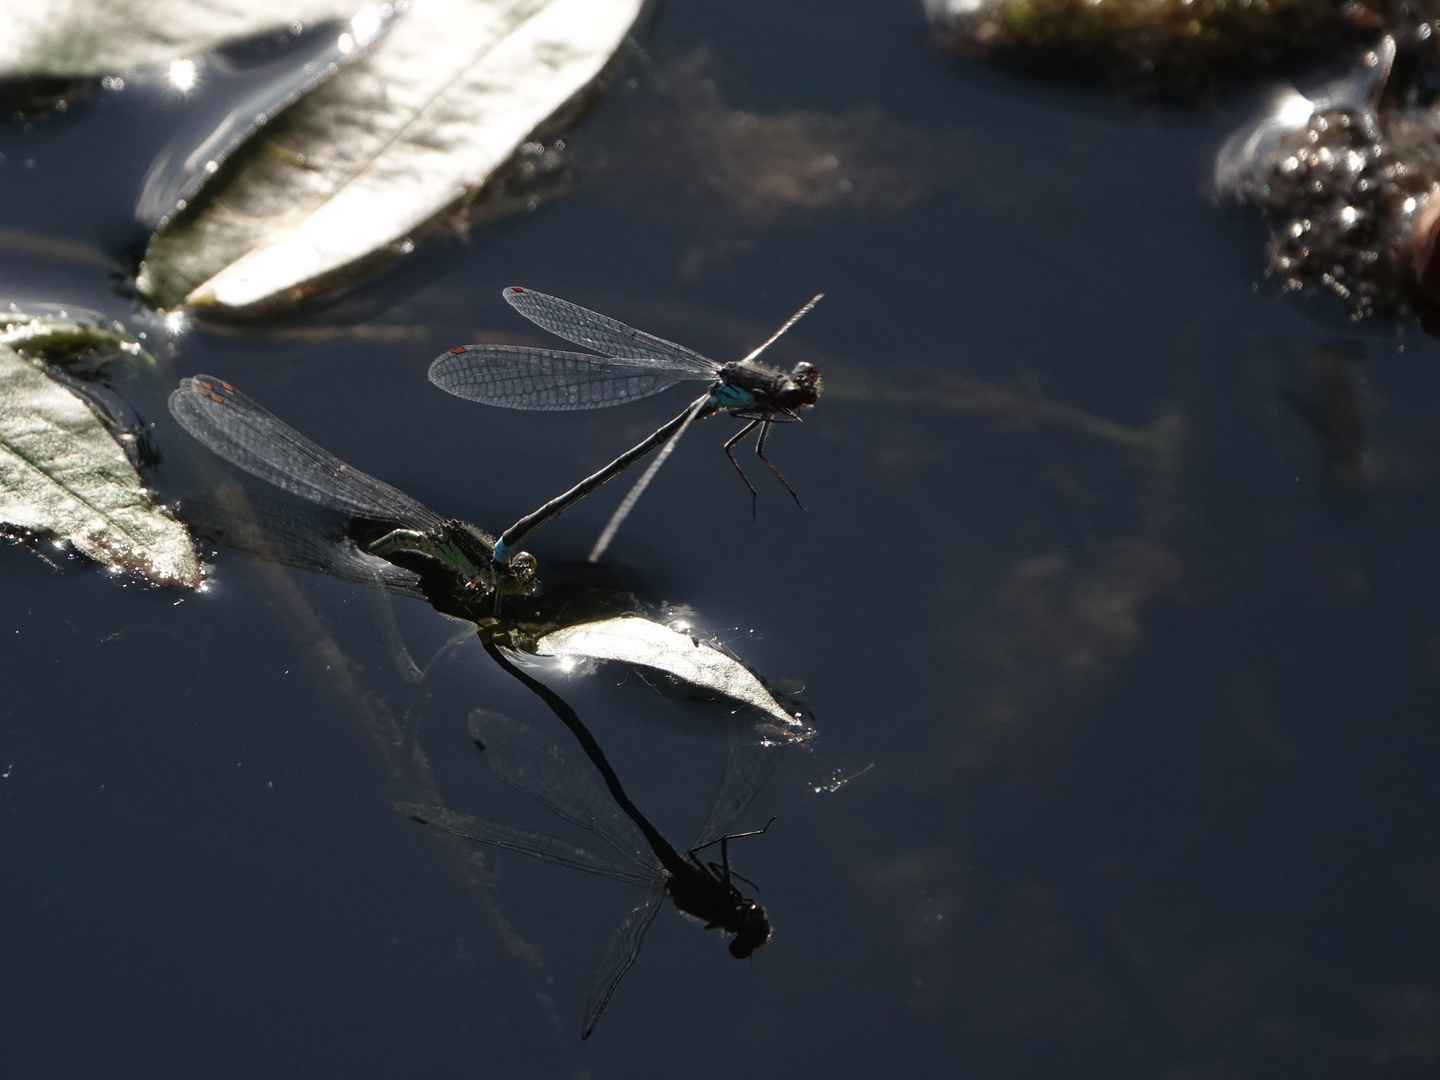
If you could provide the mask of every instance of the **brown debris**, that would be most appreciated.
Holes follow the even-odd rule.
[[[1154,597],[1174,587],[1180,577],[1180,561],[1167,547],[1152,539],[1134,538],[1118,542],[1091,567],[1077,567],[1068,557],[1049,555],[1021,559],[998,590],[991,615],[979,635],[978,648],[982,666],[989,671],[991,688],[979,712],[983,722],[1006,724],[1046,711],[1089,691],[1135,648],[1141,634],[1140,613]]]

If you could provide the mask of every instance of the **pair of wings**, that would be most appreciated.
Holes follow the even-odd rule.
[[[512,285],[503,291],[504,300],[537,326],[572,343],[594,350],[594,354],[495,344],[477,344],[455,348],[435,359],[429,370],[430,380],[442,389],[463,398],[495,406],[527,410],[558,411],[606,407],[634,401],[687,380],[714,380],[723,366],[697,352],[556,297]]]
[[[359,517],[402,525],[422,531],[436,531],[445,525],[445,519],[408,494],[348,464],[275,416],[231,385],[215,377],[202,375],[184,379],[168,399],[169,411],[187,432],[229,463],[284,490],[326,508]]]

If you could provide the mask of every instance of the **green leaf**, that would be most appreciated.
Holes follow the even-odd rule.
[[[194,588],[201,583],[201,569],[187,530],[151,501],[138,473],[117,441],[87,404],[8,345],[0,343],[0,523],[69,541],[76,549],[108,567],[133,573],[153,583]],[[43,341],[48,349],[70,352],[103,331],[57,320],[25,320],[32,342]]]
[[[591,660],[614,661],[658,670],[690,686],[703,689],[752,707],[777,722],[769,730],[789,741],[804,741],[814,732],[803,720],[784,709],[755,674],[737,660],[688,634],[639,616],[625,616],[580,624],[546,634],[536,641],[535,651],[538,655]]]
[[[413,236],[477,193],[547,121],[565,109],[599,75],[638,15],[644,0],[453,0],[416,3],[369,52],[285,111],[231,158],[186,209],[153,236],[137,282],[157,306],[170,307],[182,302],[233,317],[263,316],[289,309],[310,296],[340,287],[411,247]]]

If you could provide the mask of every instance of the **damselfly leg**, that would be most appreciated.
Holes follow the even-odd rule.
[[[738,441],[757,427],[760,429],[755,448],[756,456],[786,489],[801,510],[805,509],[797,494],[777,468],[765,457],[764,450],[771,423],[780,422],[773,418],[753,418],[723,445],[724,452],[749,491],[752,497],[752,521],[758,517],[758,493],[733,455],[732,450]]]
[[[732,454],[732,449],[736,442],[762,422],[757,419],[753,419],[723,444],[724,452],[749,491],[752,497],[752,521],[758,517],[758,493]]]
[[[762,424],[755,451],[758,458],[785,488],[789,492],[799,508],[803,510],[806,509],[797,494],[785,478],[763,453],[771,424],[777,421],[767,418]]]
[[[723,879],[729,881],[732,876],[740,876],[731,870],[728,858],[728,842],[735,839],[763,835],[779,816],[773,816],[764,826],[758,829],[723,835],[698,846],[687,852],[687,857],[695,863],[699,863],[698,854],[719,843],[721,850],[721,870]]]

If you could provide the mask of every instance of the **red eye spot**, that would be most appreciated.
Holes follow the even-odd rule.
[[[467,351],[464,347],[455,347],[450,350],[450,353],[458,355],[463,354]]]

